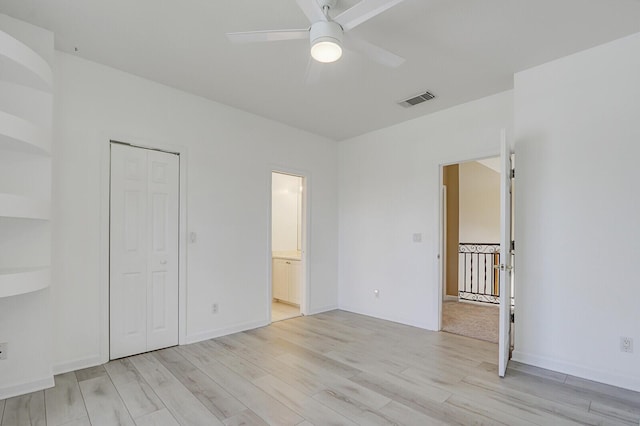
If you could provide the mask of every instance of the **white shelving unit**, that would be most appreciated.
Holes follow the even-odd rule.
[[[0,217],[9,218],[40,220],[50,220],[50,203],[47,201],[39,200],[22,196],[10,194],[0,194]]]
[[[0,111],[0,149],[12,151],[17,151],[48,156],[50,152],[51,136],[51,132],[38,125],[16,116]]]
[[[53,77],[52,70],[46,61],[32,49],[9,34],[0,30],[0,79],[44,91],[51,92]]]
[[[0,81],[11,88],[11,94],[0,93],[5,98],[0,109],[0,156],[18,152],[26,165],[11,172],[10,176],[3,175],[3,180],[0,184],[0,231],[5,228],[19,234],[17,238],[7,242],[0,241],[0,255],[10,253],[12,261],[21,264],[13,266],[3,263],[0,269],[0,298],[14,296],[40,290],[50,285],[50,268],[48,264],[41,265],[43,251],[49,254],[46,260],[50,263],[49,226],[42,226],[42,221],[49,221],[51,215],[50,200],[41,199],[43,193],[50,198],[51,177],[42,178],[42,173],[33,173],[36,161],[30,165],[29,160],[50,159],[51,143],[51,128],[52,71],[46,60],[28,46],[4,31],[0,31]],[[14,105],[34,100],[33,111],[39,111],[39,117],[22,117],[6,110],[11,103],[10,99],[15,99]],[[30,189],[36,188],[38,196],[19,192],[25,187],[14,183],[28,180]],[[27,234],[42,233],[42,238],[20,238],[20,231]],[[17,226],[15,219],[22,221]],[[13,191],[12,184],[19,189]],[[35,97],[34,90],[39,94]]]
[[[50,282],[50,271],[49,267],[33,267],[29,268],[14,268],[0,269],[0,297],[8,297],[40,290],[49,286]]]

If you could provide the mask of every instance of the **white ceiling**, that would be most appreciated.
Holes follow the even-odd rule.
[[[310,84],[304,79],[310,64],[307,41],[302,40],[246,45],[231,44],[225,37],[225,32],[308,27],[308,20],[293,0],[0,0],[0,12],[55,32],[57,49],[76,54],[82,57],[327,137],[341,140],[512,88],[513,73],[630,34],[640,31],[640,0],[407,0],[353,30],[362,37],[406,58],[406,62],[397,69],[385,68],[356,53],[347,52],[340,61],[332,64],[311,64],[320,75],[316,82]],[[438,95],[436,99],[407,110],[395,103],[426,90]],[[343,9],[357,0],[339,0]]]

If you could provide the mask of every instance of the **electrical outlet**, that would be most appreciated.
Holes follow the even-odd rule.
[[[0,360],[4,360],[7,359],[8,353],[7,355],[8,347],[8,343],[6,342],[2,342],[4,343],[0,343]]]
[[[621,337],[620,340],[620,349],[622,352],[633,353],[633,339],[628,337]]]
[[[215,303],[213,305],[212,303],[212,307],[211,310],[212,314],[217,314],[218,312],[218,305],[219,304]]]

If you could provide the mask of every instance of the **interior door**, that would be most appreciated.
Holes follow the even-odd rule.
[[[512,270],[510,249],[512,240],[511,231],[511,154],[506,138],[506,131],[503,129],[501,137],[501,163],[500,204],[501,219],[500,262],[499,266],[500,272],[500,297],[499,328],[499,361],[498,370],[500,377],[504,377],[509,359],[510,353],[511,299],[511,276]]]
[[[178,344],[178,193],[179,175],[177,155],[118,144],[111,144],[110,252],[110,358],[114,359]]]

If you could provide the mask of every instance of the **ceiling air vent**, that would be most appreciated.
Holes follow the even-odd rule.
[[[398,104],[404,107],[410,107],[424,102],[436,98],[434,97],[436,96],[429,92],[425,92],[425,93],[418,95],[400,102]]]

